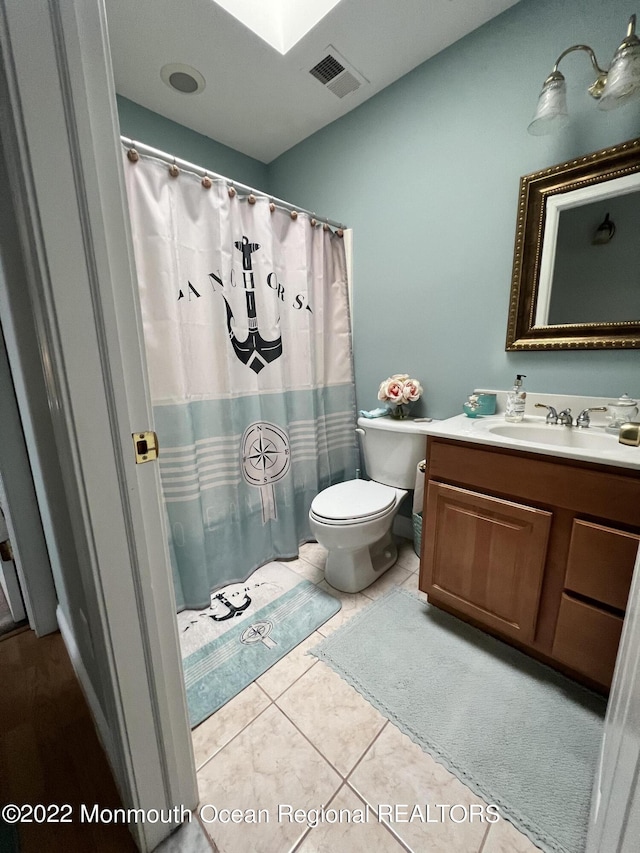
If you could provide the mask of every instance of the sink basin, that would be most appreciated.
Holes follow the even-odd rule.
[[[544,418],[529,415],[520,423],[507,423],[502,414],[473,418],[462,414],[424,425],[426,434],[435,438],[488,445],[505,450],[578,460],[582,463],[630,468],[640,472],[640,448],[622,445],[618,441],[618,436],[607,432],[604,426],[596,422],[588,428],[581,428],[547,424]],[[599,403],[599,398],[583,398],[576,401],[575,410],[585,408],[588,403]]]
[[[618,447],[618,442],[616,436],[606,434],[593,428],[581,429],[560,425],[538,424],[509,424],[501,423],[489,427],[487,431],[494,435],[530,444],[534,443],[569,448],[578,448],[595,451],[602,450],[612,450]]]

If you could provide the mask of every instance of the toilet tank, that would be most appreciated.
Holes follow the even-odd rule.
[[[425,424],[416,422],[410,419],[396,420],[389,417],[382,417],[374,419],[358,418],[358,428],[363,431],[360,435],[367,476],[371,479],[383,484],[397,488],[410,489],[415,488],[416,466],[426,455],[426,434],[424,430]]]

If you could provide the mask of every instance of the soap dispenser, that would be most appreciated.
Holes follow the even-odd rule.
[[[524,389],[522,380],[527,376],[518,374],[512,388],[507,394],[505,416],[505,420],[509,422],[516,423],[521,422],[524,417],[526,396],[526,392]]]

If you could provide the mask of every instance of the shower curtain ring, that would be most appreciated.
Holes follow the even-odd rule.
[[[248,196],[247,200],[250,205],[255,205],[256,203],[256,199],[255,195],[252,193]]]
[[[330,230],[330,227],[328,223],[326,221],[323,225],[323,229],[325,232]]]
[[[175,178],[179,175],[180,171],[180,170],[175,161],[175,157],[174,156],[173,163],[170,165],[169,169],[169,173],[171,177]]]
[[[232,185],[228,187],[228,194],[230,198],[234,198],[237,194],[235,189]]]
[[[206,172],[201,181],[203,187],[206,189],[210,189],[212,185],[212,182],[207,173]]]
[[[290,216],[292,220],[296,220],[298,217],[298,215],[297,211],[293,210],[290,212]]]
[[[310,223],[312,227],[315,227],[318,223],[317,224],[317,219],[314,217],[310,219]]]
[[[272,200],[269,204],[269,209],[271,213],[274,213],[275,209],[276,209],[276,205],[275,205]]]
[[[131,146],[127,152],[127,156],[130,162],[134,163],[138,161],[140,156],[138,152],[135,147],[135,142],[133,139],[131,142]]]

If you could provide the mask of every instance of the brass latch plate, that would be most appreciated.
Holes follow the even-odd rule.
[[[155,432],[149,431],[145,432],[139,432],[132,434],[134,446],[136,464],[140,464],[146,462],[158,459],[159,449],[158,439]]]

